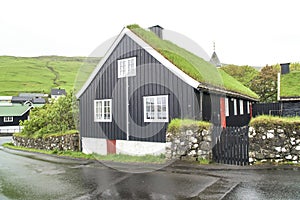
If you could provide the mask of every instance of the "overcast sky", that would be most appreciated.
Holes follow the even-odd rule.
[[[87,0],[83,1],[51,0],[36,1],[32,0],[2,0],[0,4],[0,55],[27,56],[53,55],[72,56],[89,56],[94,49],[108,39],[118,34],[125,25],[136,23],[145,28],[150,26],[159,24],[166,29],[178,32],[199,44],[210,56],[213,51],[213,41],[216,41],[216,50],[221,62],[242,65],[262,66],[285,62],[300,62],[300,3],[296,0],[225,0],[190,0],[186,1],[168,0],[121,0],[93,1]]]

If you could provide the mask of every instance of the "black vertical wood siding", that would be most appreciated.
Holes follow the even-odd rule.
[[[168,123],[144,123],[143,96],[168,95],[169,113],[169,121],[174,118],[187,118],[198,119],[200,111],[199,107],[200,101],[198,91],[193,88],[184,82],[165,67],[139,46],[128,36],[124,36],[100,70],[97,75],[80,98],[80,132],[82,137],[117,139],[126,139],[126,98],[125,78],[118,78],[117,69],[117,60],[130,57],[136,57],[137,68],[135,77],[128,77],[129,103],[129,113],[130,117],[129,124],[130,140],[146,141],[161,142],[165,142],[165,134]],[[94,99],[112,99],[112,122],[94,122]]]
[[[30,111],[29,110],[21,116],[13,116],[13,122],[4,122],[4,117],[0,117],[0,126],[18,126],[21,119],[23,121],[28,119],[28,116]]]
[[[282,105],[282,115],[285,116],[300,116],[300,101],[285,101],[281,103]]]
[[[250,119],[250,114],[247,113],[247,100],[244,100],[243,98],[243,104],[244,114],[241,115],[240,112],[240,100],[239,98],[235,98],[237,102],[237,115],[234,115],[234,101],[231,100],[234,98],[228,97],[229,107],[229,115],[230,116],[226,117],[226,124],[227,126],[231,126],[240,127],[245,126],[249,124],[251,117]]]
[[[204,92],[202,98],[203,98],[202,105],[202,115],[203,115],[202,119],[206,121],[208,121],[214,124],[215,125],[220,125],[220,96],[216,94],[212,93]]]

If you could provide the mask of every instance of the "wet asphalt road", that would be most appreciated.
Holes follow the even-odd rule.
[[[64,200],[69,199],[76,199],[80,200],[87,199],[179,199],[196,196],[202,190],[206,187],[215,182],[217,178],[206,176],[184,175],[180,174],[163,172],[133,173],[128,173],[109,168],[104,166],[99,163],[80,163],[57,158],[51,158],[45,161],[41,155],[36,156],[30,153],[21,153],[22,156],[14,154],[14,151],[6,150],[0,150],[0,199],[29,199],[36,199],[40,200],[49,199],[60,199]],[[0,137],[0,143],[5,140]]]
[[[49,199],[75,200],[96,199],[221,199],[221,198],[230,200],[237,199],[300,199],[300,168],[238,168],[237,170],[227,169],[226,167],[195,169],[174,168],[170,167],[146,173],[128,173],[107,167],[100,163],[79,162],[40,155],[22,153],[22,156],[15,152],[0,149],[0,200],[15,199],[19,200],[34,199],[44,200]],[[0,143],[5,142],[11,138],[7,138],[0,137]]]

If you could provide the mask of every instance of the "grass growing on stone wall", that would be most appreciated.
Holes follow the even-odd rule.
[[[23,151],[41,153],[51,155],[55,155],[63,157],[76,158],[92,160],[107,161],[121,162],[125,162],[148,163],[164,163],[165,161],[165,156],[162,154],[158,156],[151,155],[139,156],[134,156],[121,154],[117,154],[101,155],[93,153],[94,154],[85,154],[81,152],[77,151],[60,151],[56,149],[54,150],[42,150],[31,148],[30,148],[15,146],[11,143],[4,143],[3,146],[10,149],[19,150]]]
[[[211,124],[209,122],[193,120],[189,119],[178,119],[176,118],[172,120],[168,126],[168,132],[180,132],[180,131],[189,129],[193,130],[197,129],[201,130],[205,129],[208,130],[211,126]]]
[[[263,115],[253,118],[250,122],[250,126],[254,127],[255,128],[263,127],[266,128],[270,128],[279,127],[292,129],[296,130],[300,130],[300,117],[281,117],[273,116]]]
[[[48,134],[41,135],[37,133],[36,134],[28,135],[20,133],[18,133],[12,134],[17,137],[30,138],[34,139],[41,138],[46,139],[44,138],[54,137],[63,136],[61,135],[66,135],[79,134],[78,131],[79,130],[68,130],[70,131],[56,133]]]

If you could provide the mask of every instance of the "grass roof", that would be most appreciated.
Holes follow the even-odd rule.
[[[199,82],[224,89],[230,91],[239,93],[257,99],[258,97],[255,93],[235,79],[222,70],[215,67],[215,66],[201,58],[183,48],[182,48],[171,42],[166,40],[163,40],[158,37],[152,32],[141,28],[137,25],[130,25],[126,27],[134,33],[155,49],[157,51],[181,70],[182,71]]]
[[[300,78],[300,71],[293,71],[287,74],[281,75],[280,90],[280,96],[283,97],[300,97],[300,86],[299,82]]]
[[[1,117],[6,116],[22,116],[23,113],[27,110],[28,110],[29,106],[25,105],[18,104],[14,104],[10,106],[6,106],[0,105],[0,115]]]

